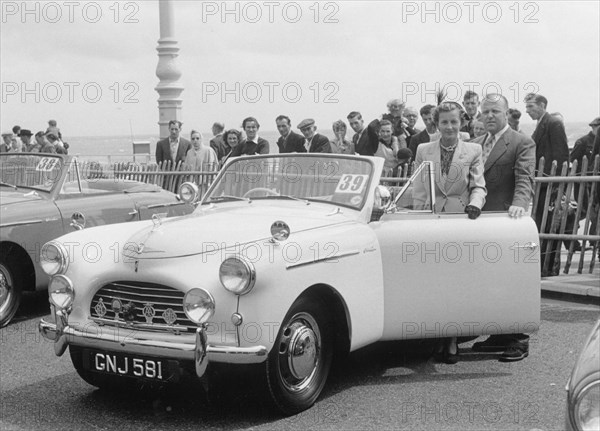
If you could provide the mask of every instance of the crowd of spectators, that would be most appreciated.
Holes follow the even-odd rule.
[[[16,124],[11,131],[2,133],[2,142],[0,145],[0,152],[34,152],[64,154],[68,154],[69,144],[63,141],[62,134],[55,120],[49,120],[47,129],[45,131],[41,130],[34,134],[31,130],[22,128]]]

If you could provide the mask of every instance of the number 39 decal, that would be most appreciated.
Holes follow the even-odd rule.
[[[362,192],[366,185],[368,180],[368,175],[363,175],[343,174],[340,180],[334,193],[348,193],[357,194]]]

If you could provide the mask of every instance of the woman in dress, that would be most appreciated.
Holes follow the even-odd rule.
[[[482,147],[478,144],[464,141],[458,136],[461,125],[461,106],[453,102],[443,102],[434,109],[434,121],[440,133],[440,139],[433,142],[420,144],[417,149],[415,163],[416,167],[425,161],[432,161],[435,171],[435,212],[467,213],[470,219],[476,219],[480,214],[485,202],[486,192],[482,159]],[[430,207],[431,201],[428,191],[428,185],[420,176],[415,182],[413,194],[415,209],[426,209]],[[445,339],[438,349],[437,354],[442,361],[451,364],[458,362],[458,349],[455,337]]]

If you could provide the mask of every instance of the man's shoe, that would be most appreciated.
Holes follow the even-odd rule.
[[[477,342],[472,345],[472,350],[476,352],[501,352],[506,351],[507,347],[506,343],[503,343],[501,338],[492,336],[489,337],[489,338],[481,342]]]
[[[521,343],[517,343],[519,344],[514,344],[508,347],[502,354],[499,359],[500,362],[513,362],[522,360],[528,356],[528,345]]]

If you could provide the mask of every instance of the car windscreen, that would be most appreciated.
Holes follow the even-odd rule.
[[[371,161],[354,157],[322,157],[298,155],[294,156],[264,157],[256,156],[237,159],[226,166],[203,200],[204,204],[227,200],[284,199],[298,199],[327,202],[357,209],[361,209],[365,202],[373,171],[373,165]]]
[[[44,191],[51,191],[60,181],[64,167],[64,162],[62,158],[48,155],[17,154],[4,154],[0,156],[0,180],[4,186],[11,186],[29,188]]]

